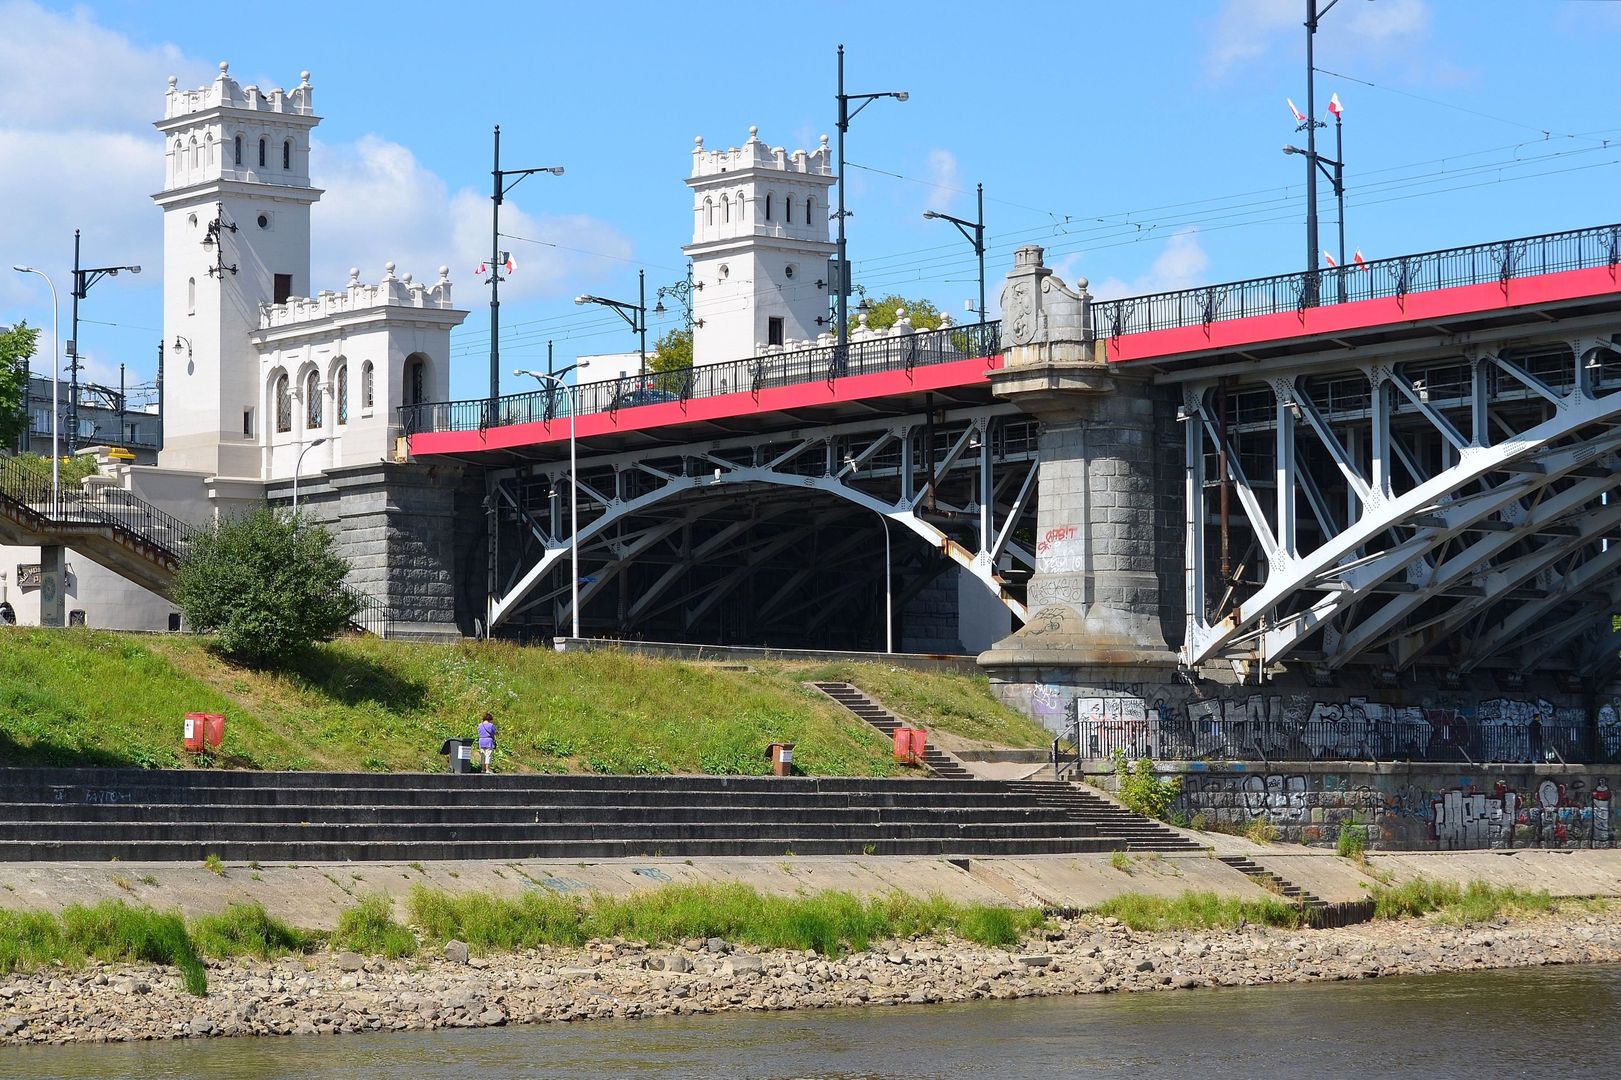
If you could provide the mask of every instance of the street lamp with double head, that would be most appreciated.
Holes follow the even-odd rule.
[[[141,273],[141,266],[135,265],[93,268],[83,268],[80,264],[80,230],[75,229],[75,240],[70,338],[69,343],[70,377],[70,391],[66,414],[68,454],[74,453],[78,446],[78,376],[81,352],[79,346],[79,302],[85,298],[90,288],[102,278],[115,276],[122,270],[136,275]]]
[[[848,338],[848,298],[850,287],[845,222],[848,213],[845,207],[845,175],[844,146],[850,120],[874,100],[888,97],[905,103],[909,96],[906,90],[864,94],[847,94],[844,89],[844,46],[840,44],[837,51],[837,174],[838,194],[836,255],[837,274],[834,280],[836,292],[836,314],[838,355],[841,366],[845,355]]]
[[[987,319],[985,296],[983,184],[976,184],[977,218],[971,222],[952,215],[931,210],[924,212],[923,218],[945,220],[953,224],[973,246],[978,260],[978,321],[983,322]]]
[[[577,305],[595,304],[607,307],[616,312],[639,337],[639,366],[638,387],[646,381],[646,354],[647,308],[645,302],[645,270],[639,272],[639,301],[633,304],[628,302],[609,299],[589,294],[580,295],[574,300]]]

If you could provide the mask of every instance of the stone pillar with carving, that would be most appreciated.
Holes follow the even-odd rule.
[[[1080,278],[1072,291],[1043,263],[1041,247],[1019,248],[1001,298],[1004,368],[990,373],[994,392],[1041,420],[1035,572],[1028,586],[1029,619],[1022,628],[978,657],[982,667],[1005,669],[992,677],[1019,682],[1088,683],[1104,669],[1152,667],[1167,678],[1177,659],[1163,628],[1161,602],[1163,565],[1157,543],[1158,492],[1155,483],[1156,401],[1146,379],[1112,369],[1093,333],[1087,282]]]

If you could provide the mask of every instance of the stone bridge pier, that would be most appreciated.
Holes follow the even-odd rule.
[[[991,373],[993,391],[1041,421],[1036,567],[1028,588],[1029,619],[1023,627],[978,657],[1004,700],[1052,724],[1056,700],[1130,693],[1134,698],[1175,682],[1184,615],[1183,523],[1180,454],[1174,399],[1127,369],[1111,370],[1092,331],[1087,281],[1080,279],[1072,291],[1043,264],[1041,247],[1020,248],[1002,294],[1004,368]]]

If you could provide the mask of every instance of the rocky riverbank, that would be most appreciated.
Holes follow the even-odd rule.
[[[1135,932],[1113,920],[1086,916],[1054,922],[1046,933],[1014,952],[926,940],[893,943],[838,959],[791,951],[752,952],[713,938],[662,950],[619,941],[474,958],[454,941],[439,958],[389,961],[345,953],[262,962],[234,961],[211,966],[207,999],[186,994],[174,970],[126,965],[104,965],[0,978],[0,1045],[423,1029],[723,1012],[946,1002],[1101,992],[1146,991],[1439,973],[1501,967],[1621,961],[1621,911],[1555,914],[1458,928],[1426,919],[1304,931]]]

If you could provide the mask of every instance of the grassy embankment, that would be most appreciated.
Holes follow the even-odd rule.
[[[113,901],[68,907],[60,915],[0,911],[0,974],[35,970],[56,963],[78,968],[91,959],[115,962],[144,961],[178,967],[190,993],[207,993],[202,957],[251,956],[262,959],[332,949],[398,958],[457,938],[479,954],[548,946],[579,946],[594,938],[620,937],[656,945],[712,936],[764,948],[810,949],[833,957],[876,941],[920,935],[955,937],[985,945],[1012,945],[1045,920],[1041,913],[900,896],[866,900],[847,893],[830,892],[798,897],[766,896],[744,885],[673,886],[625,898],[569,898],[540,890],[510,899],[485,894],[451,895],[417,886],[408,901],[410,927],[395,921],[391,902],[383,895],[366,897],[343,914],[332,934],[295,929],[270,916],[258,904],[236,903],[221,914],[185,921],[179,915]]]
[[[445,737],[469,737],[484,710],[495,712],[501,730],[497,771],[764,774],[768,742],[795,742],[796,765],[811,775],[891,775],[901,772],[881,735],[802,683],[816,678],[854,682],[916,723],[968,739],[1018,746],[1045,745],[1043,729],[997,703],[984,679],[909,671],[872,663],[761,663],[744,670],[611,653],[558,653],[503,644],[416,645],[365,638],[344,639],[313,649],[282,674],[231,666],[211,652],[202,638],[0,628],[0,764],[185,766],[179,747],[180,718],[188,711],[223,712],[228,716],[224,754],[203,764],[261,769],[436,770],[444,766],[436,751]]]

